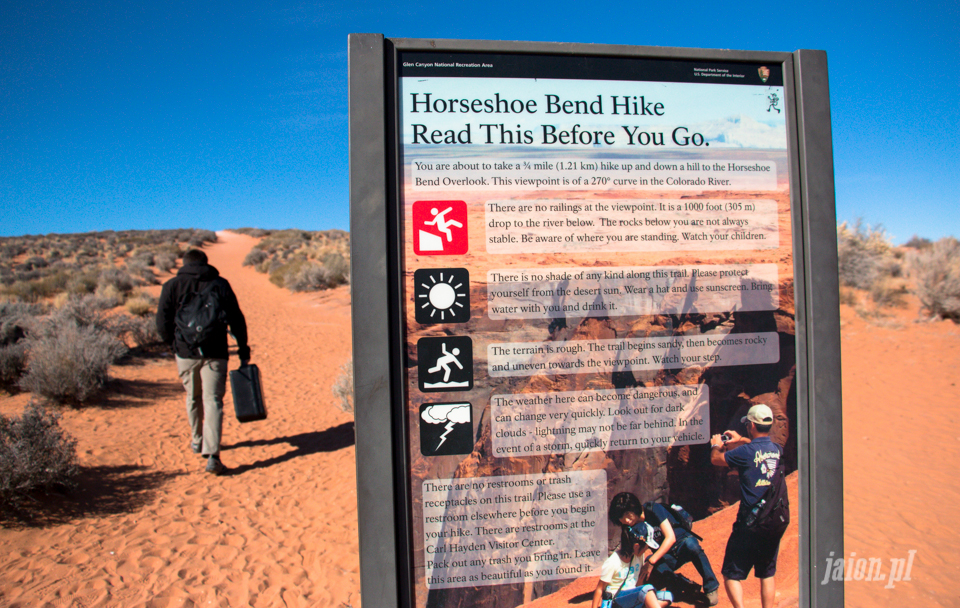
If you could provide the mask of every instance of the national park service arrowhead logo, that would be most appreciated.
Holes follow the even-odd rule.
[[[758,67],[758,73],[760,78],[763,83],[766,83],[769,78],[771,73],[769,68],[765,66]]]

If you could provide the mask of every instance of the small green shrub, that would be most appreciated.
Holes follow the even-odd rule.
[[[30,402],[21,416],[8,418],[0,415],[0,504],[5,508],[19,508],[24,505],[29,494],[38,490],[67,489],[75,487],[78,470],[76,451],[76,440],[70,437],[60,426],[60,415],[46,410],[36,402]]]

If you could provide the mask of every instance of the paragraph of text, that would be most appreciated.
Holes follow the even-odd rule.
[[[717,312],[776,310],[779,305],[778,272],[775,264],[749,265],[672,266],[650,267],[590,267],[501,269],[489,271],[487,275],[487,304],[489,317],[494,320],[603,316],[628,316]]]
[[[753,365],[774,363],[779,360],[779,335],[775,332],[705,334],[692,336],[666,336],[662,337],[488,344],[489,376],[497,377],[551,374],[573,374],[670,369],[689,367]]]
[[[609,160],[587,159],[551,160],[487,159],[445,160],[415,160],[412,164],[412,180],[414,190],[447,190],[459,186],[477,189],[502,190],[691,190],[710,191],[729,190],[752,191],[771,191],[777,188],[777,169],[776,162],[719,160],[707,162],[670,159],[613,159]]]
[[[591,451],[607,451],[705,443],[709,438],[709,391],[706,385],[675,385],[661,387],[496,395],[491,397],[491,409],[494,455],[499,457],[540,455],[546,453],[577,453]]]
[[[487,251],[495,254],[580,252],[595,251],[626,252],[692,250],[764,250],[778,247],[777,208],[774,200],[697,199],[693,200],[636,199],[630,200],[541,199],[525,201],[511,200],[490,200],[485,203],[485,218]]]
[[[423,482],[424,545],[427,587],[435,588],[494,585],[527,581],[576,578],[588,574],[606,558],[606,473],[602,470],[547,474],[427,480]]]

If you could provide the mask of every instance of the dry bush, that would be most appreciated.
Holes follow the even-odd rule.
[[[950,236],[933,243],[931,247],[917,251],[911,258],[911,271],[916,283],[915,290],[923,308],[933,317],[943,319],[951,319],[956,322],[960,322],[960,242]]]
[[[881,227],[872,228],[863,224],[861,220],[857,220],[855,226],[850,228],[845,221],[837,227],[839,277],[841,285],[869,290],[878,282],[887,278],[901,276],[901,266],[894,253],[889,237]]]
[[[164,345],[157,331],[155,318],[151,315],[137,318],[125,316],[120,317],[116,326],[116,331],[125,344],[143,353],[153,351]]]
[[[268,258],[268,254],[264,250],[253,248],[244,259],[242,265],[245,266],[257,266]]]
[[[27,353],[26,345],[22,342],[13,344],[0,346],[0,389],[12,394],[18,392],[19,388],[19,383],[26,369]]]
[[[241,228],[231,229],[231,231],[236,233],[241,234],[247,235],[256,238],[261,238],[269,235],[273,233],[273,230],[256,228],[246,227]]]
[[[70,437],[60,426],[60,414],[48,411],[36,402],[30,402],[20,417],[6,418],[0,414],[0,507],[18,509],[24,506],[29,495],[38,490],[67,489],[75,487],[78,470],[76,451],[76,440]]]
[[[349,233],[339,230],[311,232],[300,230],[267,231],[268,232],[246,257],[243,263],[270,275],[271,282],[294,291],[315,291],[332,288],[349,282]],[[254,229],[240,229],[252,233]]]
[[[152,313],[157,302],[147,294],[142,293],[138,293],[126,301],[125,307],[128,312],[135,316],[142,317]]]
[[[110,366],[126,352],[126,346],[111,332],[93,325],[82,325],[62,311],[58,311],[43,323],[40,330],[28,337],[26,342],[29,353],[27,370],[19,385],[25,390],[59,403],[82,404],[98,394],[106,383]]]
[[[353,362],[352,358],[340,366],[340,372],[333,385],[332,390],[338,401],[341,410],[347,413],[354,414],[354,377]]]
[[[176,266],[176,262],[178,255],[168,251],[164,251],[156,254],[155,263],[157,269],[163,272],[169,272]]]
[[[126,293],[132,291],[137,285],[136,280],[125,270],[110,267],[103,269],[100,274],[98,280],[98,289],[104,289],[110,286],[122,293]]]

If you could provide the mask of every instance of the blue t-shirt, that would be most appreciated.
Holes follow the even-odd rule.
[[[645,509],[644,521],[653,528],[653,540],[659,545],[663,540],[663,534],[660,526],[664,520],[669,521],[674,531],[677,543],[689,534],[685,529],[681,528],[677,519],[670,511],[671,510],[659,503],[651,503],[650,508]]]
[[[741,513],[758,502],[770,486],[782,455],[782,449],[768,437],[760,437],[723,454],[728,466],[738,470],[741,490],[741,502],[740,509]]]

